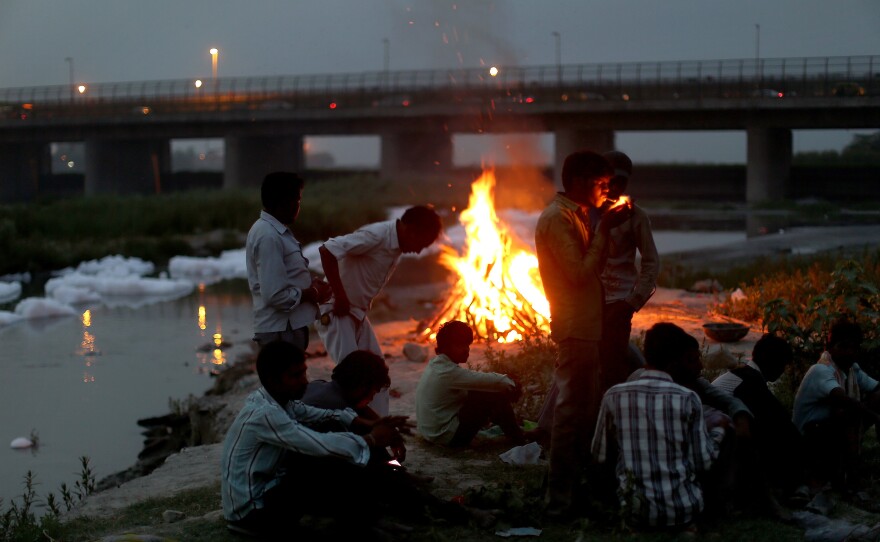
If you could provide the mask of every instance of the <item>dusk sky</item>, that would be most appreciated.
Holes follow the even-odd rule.
[[[253,0],[249,2],[226,0],[0,0],[0,88],[67,84],[69,64],[64,59],[72,57],[76,80],[85,83],[206,77],[211,75],[210,47],[219,47],[219,77],[379,71],[383,68],[384,38],[388,38],[391,70],[501,65],[552,65],[555,61],[555,31],[561,36],[561,56],[564,64],[611,62],[754,58],[757,52],[763,58],[880,54],[880,3],[876,0],[744,0],[723,2],[714,0],[531,0],[410,0]],[[639,161],[745,162],[744,133],[652,134],[620,132],[616,144]],[[310,137],[311,148],[333,151],[339,163],[368,163],[378,161],[378,138],[347,138],[342,142]],[[840,149],[857,131],[817,132],[799,131],[794,133],[795,150]],[[456,162],[478,160],[487,147],[469,136],[456,141]],[[539,146],[549,150],[552,136],[539,137]]]

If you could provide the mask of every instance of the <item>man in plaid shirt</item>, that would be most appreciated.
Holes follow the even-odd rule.
[[[703,491],[698,480],[698,474],[706,472],[719,454],[719,446],[725,431],[724,423],[708,431],[704,421],[701,402],[696,393],[674,382],[674,377],[701,370],[699,343],[679,327],[670,323],[657,323],[646,333],[644,347],[648,367],[638,379],[614,386],[606,393],[602,403],[592,448],[598,463],[614,462],[620,502],[636,522],[655,527],[688,526],[704,508]]]

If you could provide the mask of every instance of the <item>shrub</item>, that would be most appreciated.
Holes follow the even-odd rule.
[[[505,351],[493,349],[490,343],[486,350],[486,364],[477,369],[505,374],[521,385],[523,392],[515,407],[515,411],[519,417],[529,420],[536,420],[549,390],[557,354],[557,346],[546,335],[526,336],[519,346],[519,352],[509,356]]]
[[[747,321],[760,322],[766,331],[785,338],[794,349],[795,361],[789,374],[776,386],[781,395],[792,395],[808,367],[814,363],[824,349],[824,341],[833,322],[843,317],[860,324],[864,333],[863,349],[865,353],[860,365],[870,373],[877,374],[880,369],[880,334],[877,329],[880,318],[880,259],[875,255],[867,255],[860,261],[850,259],[838,263],[832,272],[825,269],[822,263],[816,263],[805,271],[788,274],[781,273],[754,280],[750,286],[743,286],[745,297],[739,300],[729,299],[715,307],[720,313]]]

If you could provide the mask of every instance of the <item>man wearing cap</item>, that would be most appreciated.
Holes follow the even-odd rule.
[[[629,219],[610,230],[607,258],[600,277],[604,292],[605,302],[603,317],[602,339],[600,345],[603,393],[613,385],[624,382],[634,368],[628,357],[632,318],[635,312],[641,309],[655,292],[660,266],[659,256],[653,238],[650,221],[645,211],[633,204]],[[610,179],[607,197],[600,211],[604,212],[620,198],[626,190],[632,170],[632,160],[621,151],[610,151],[603,154],[614,170],[614,176]],[[636,250],[641,256],[640,266],[636,266]]]

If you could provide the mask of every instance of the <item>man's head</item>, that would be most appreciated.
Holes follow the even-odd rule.
[[[602,155],[609,163],[613,169],[613,175],[609,182],[608,199],[616,201],[625,191],[627,187],[629,178],[632,172],[632,161],[625,153],[616,150],[607,152]]]
[[[772,382],[778,379],[783,373],[787,365],[791,364],[793,357],[792,347],[783,338],[769,334],[764,334],[756,343],[752,353],[752,359],[756,365],[760,368],[761,373],[768,382]]]
[[[264,209],[277,219],[283,224],[289,225],[294,222],[299,213],[304,180],[294,173],[288,172],[273,172],[265,176],[261,188],[261,199]]]
[[[398,223],[398,239],[401,251],[405,253],[418,253],[432,244],[439,236],[442,226],[440,217],[432,207],[422,205],[411,207],[405,211]]]
[[[608,181],[613,175],[613,170],[607,160],[600,155],[590,151],[578,151],[571,154],[565,159],[562,170],[562,182],[565,193],[568,197],[580,205],[598,207],[604,203],[608,190]]]
[[[333,369],[331,377],[333,381],[337,382],[342,390],[347,402],[355,408],[364,408],[381,389],[390,385],[389,370],[382,357],[372,352],[364,350],[357,350],[348,355]]]
[[[469,356],[469,350],[474,338],[472,329],[466,323],[459,321],[450,321],[443,324],[438,331],[436,337],[437,344],[436,351],[439,354],[443,354],[450,358],[454,363],[459,364],[466,362]]]
[[[279,403],[283,405],[292,400],[300,399],[305,391],[308,381],[306,374],[305,354],[301,349],[289,343],[281,341],[275,341],[264,346],[257,355],[256,368],[261,384]]]
[[[858,324],[846,319],[842,319],[833,323],[829,333],[826,345],[826,349],[831,355],[835,363],[842,369],[847,370],[856,362],[861,349],[861,345],[863,338],[862,330]]]
[[[644,344],[644,353],[648,365],[652,368],[669,373],[675,382],[686,386],[691,384],[699,377],[702,370],[702,363],[700,357],[699,344],[695,338],[685,332],[682,328],[670,323],[657,323],[646,332]]]

